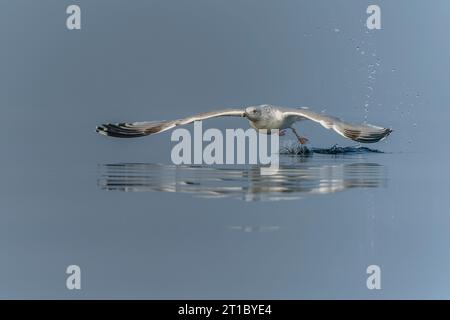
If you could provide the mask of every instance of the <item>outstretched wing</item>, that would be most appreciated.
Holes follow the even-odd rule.
[[[239,109],[225,109],[223,110],[213,111],[199,114],[181,119],[165,121],[141,122],[126,123],[110,124],[112,123],[102,125],[97,127],[96,131],[101,134],[108,136],[124,138],[131,138],[144,136],[154,134],[172,129],[174,127],[191,123],[195,121],[205,120],[211,118],[226,116],[244,117],[246,111]]]
[[[314,112],[305,108],[296,109],[292,108],[283,108],[283,112],[289,117],[300,120],[305,118],[319,123],[324,127],[328,129],[332,129],[341,135],[352,140],[364,143],[372,143],[377,142],[387,137],[392,131],[391,129],[367,124],[353,124],[343,121],[338,118]]]

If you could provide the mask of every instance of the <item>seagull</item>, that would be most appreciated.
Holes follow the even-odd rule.
[[[306,120],[310,120],[318,123],[327,129],[331,129],[342,136],[349,139],[362,143],[374,143],[384,139],[393,131],[392,129],[366,124],[354,124],[346,122],[336,117],[328,116],[322,113],[317,113],[305,107],[301,108],[289,108],[265,104],[239,109],[225,109],[202,113],[184,118],[166,121],[134,122],[128,123],[104,124],[96,128],[96,132],[106,136],[122,138],[132,138],[150,135],[166,131],[174,128],[178,126],[189,124],[195,121],[200,121],[212,118],[229,116],[236,117],[244,117],[248,119],[250,126],[259,131],[262,130],[270,135],[270,130],[278,129],[280,135],[284,135],[287,129],[292,130],[301,145],[308,143],[309,139],[301,136],[293,126],[297,122]]]

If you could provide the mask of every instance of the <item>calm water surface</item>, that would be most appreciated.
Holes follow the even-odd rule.
[[[345,156],[315,155],[307,158],[283,155],[279,172],[272,176],[261,176],[258,167],[195,167],[145,163],[120,163],[73,167],[43,165],[41,172],[30,172],[27,184],[10,187],[8,201],[3,203],[0,246],[8,258],[2,262],[2,296],[53,297],[202,298],[362,298],[427,298],[450,297],[449,278],[450,257],[447,252],[450,242],[448,205],[449,183],[439,172],[440,160],[424,154],[383,153]],[[66,290],[64,269],[67,264],[79,264],[83,271],[83,290],[75,294]],[[382,272],[382,291],[369,291],[366,287],[366,267],[373,264],[380,265]],[[415,169],[423,160],[430,164],[422,170]],[[35,209],[26,205],[31,202]]]

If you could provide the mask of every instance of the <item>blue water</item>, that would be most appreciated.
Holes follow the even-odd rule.
[[[4,256],[2,267],[3,297],[66,297],[196,298],[446,298],[450,257],[446,254],[450,236],[448,229],[450,219],[445,207],[449,187],[440,170],[440,159],[417,153],[365,153],[353,155],[316,155],[311,157],[281,156],[280,173],[272,176],[261,176],[257,167],[177,167],[167,164],[129,162],[125,163],[71,166],[55,163],[41,164],[39,171],[25,166],[2,192],[6,197],[2,203],[1,245]],[[77,264],[83,269],[83,289],[77,293],[65,289],[65,267],[70,264]],[[366,267],[373,264],[380,265],[382,272],[382,289],[371,291],[366,288]],[[415,169],[424,162],[430,164],[420,170]]]
[[[450,201],[448,127],[450,116],[450,82],[449,1],[379,1],[382,12],[382,29],[368,31],[365,25],[367,2],[358,0],[347,1],[251,0],[133,1],[126,4],[118,0],[77,1],[82,11],[82,30],[68,31],[65,25],[67,3],[52,0],[0,2],[0,149],[0,298],[450,298]],[[174,166],[170,159],[170,132],[140,139],[110,139],[93,132],[100,123],[173,119],[224,107],[248,106],[266,103],[294,107],[306,107],[354,122],[366,122],[395,129],[386,140],[369,146],[369,151],[314,123],[302,122],[296,129],[310,141],[307,153],[281,155],[279,172],[262,177],[258,166]],[[249,128],[245,119],[214,119],[204,122],[204,128]],[[66,267],[73,264],[81,267],[81,290],[66,289]],[[381,270],[381,290],[368,290],[366,268],[377,264]],[[295,138],[289,132],[284,141]]]

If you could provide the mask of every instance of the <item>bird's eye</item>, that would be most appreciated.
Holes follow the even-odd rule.
[[[252,111],[253,114],[256,114],[257,112],[256,108],[255,110],[254,108]]]

